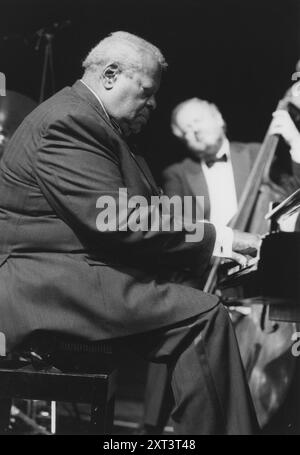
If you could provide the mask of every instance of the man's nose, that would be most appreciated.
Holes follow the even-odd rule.
[[[157,105],[156,100],[154,95],[153,95],[148,99],[147,104],[147,106],[151,108],[153,110],[155,109]]]

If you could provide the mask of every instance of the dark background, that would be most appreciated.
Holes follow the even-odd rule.
[[[35,50],[38,37],[36,31],[57,21],[71,20],[71,25],[57,32],[53,43],[56,89],[72,84],[75,79],[81,76],[81,62],[92,46],[111,31],[124,30],[140,35],[160,47],[169,63],[169,68],[163,79],[162,86],[158,96],[158,107],[146,130],[139,139],[140,145],[157,177],[162,167],[179,156],[178,145],[171,137],[169,126],[170,111],[179,101],[195,96],[215,102],[219,107],[228,125],[228,134],[231,139],[245,141],[261,141],[270,121],[271,113],[291,82],[291,77],[300,54],[300,0],[127,0],[75,0],[71,1],[57,0],[1,0],[0,23],[0,71],[6,73],[7,89],[18,91],[38,101],[41,81],[43,54],[45,42],[41,41],[39,49]],[[47,95],[51,95],[47,85]]]
[[[53,43],[56,89],[72,84],[81,74],[81,62],[92,46],[112,31],[125,30],[142,36],[161,48],[169,64],[169,68],[164,76],[161,89],[158,95],[158,107],[146,130],[139,139],[141,148],[158,179],[162,168],[171,161],[179,158],[178,141],[173,140],[170,133],[169,120],[171,111],[178,102],[195,96],[215,102],[221,110],[228,126],[228,134],[231,139],[243,141],[261,141],[267,129],[273,111],[286,90],[291,84],[291,76],[300,57],[300,0],[72,0],[0,0],[0,71],[6,74],[7,89],[22,93],[38,101],[40,89],[45,41],[41,41],[37,51],[37,31],[58,21],[71,20],[71,26],[58,31]],[[124,358],[123,373],[120,377],[120,396],[135,398],[142,397],[146,369],[140,365],[141,360]]]

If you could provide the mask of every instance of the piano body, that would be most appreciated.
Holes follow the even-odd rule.
[[[271,221],[271,232],[263,238],[259,257],[253,264],[242,269],[238,266],[228,268],[228,264],[220,268],[220,278],[218,282],[218,288],[221,292],[224,303],[228,305],[245,305],[258,304],[269,305],[269,319],[290,322],[300,322],[300,232],[287,232],[279,231],[278,221],[282,216],[299,210],[300,198],[300,190],[298,190],[265,216]]]
[[[292,355],[293,340],[298,340],[300,336],[300,232],[277,232],[268,235],[263,239],[259,259],[256,264],[237,271],[229,269],[227,276],[219,281],[218,288],[221,292],[223,302],[230,307],[237,306],[249,306],[249,318],[238,319],[235,329],[246,373],[259,422],[266,434],[300,434],[300,396],[299,392],[300,376],[299,358]],[[295,337],[299,332],[299,337]]]

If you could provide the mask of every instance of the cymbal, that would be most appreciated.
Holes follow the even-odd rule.
[[[23,120],[37,105],[35,101],[26,96],[13,91],[6,91],[6,95],[0,97],[0,135],[4,136],[6,140],[10,138],[19,125]]]

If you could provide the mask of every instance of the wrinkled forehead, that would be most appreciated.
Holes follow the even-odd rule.
[[[147,55],[143,55],[140,61],[140,65],[138,70],[136,70],[134,76],[140,85],[151,90],[155,93],[157,92],[160,86],[161,79],[161,75],[162,71],[160,66],[156,59],[151,56]]]
[[[142,74],[148,77],[156,80],[161,78],[161,67],[154,55],[149,52],[142,52],[139,59],[140,66],[139,64],[141,74]]]

